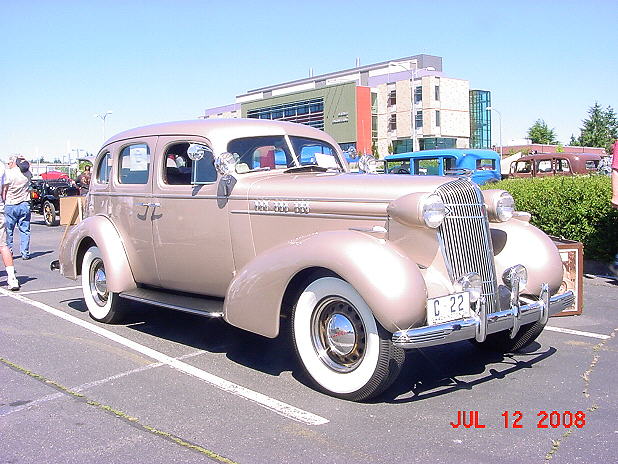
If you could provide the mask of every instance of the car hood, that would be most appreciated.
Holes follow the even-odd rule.
[[[262,198],[295,199],[306,200],[322,200],[384,202],[389,202],[404,195],[421,192],[433,192],[437,187],[454,179],[453,177],[428,176],[418,176],[383,174],[331,173],[269,173],[269,175],[239,177],[232,194],[235,196],[244,195],[251,199]]]

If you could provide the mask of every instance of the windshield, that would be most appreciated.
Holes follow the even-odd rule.
[[[290,137],[297,160],[293,156],[284,136],[259,136],[236,139],[228,143],[227,150],[238,158],[236,169],[237,173],[259,170],[286,169],[301,166],[318,166],[328,169],[342,169],[335,150],[331,145],[321,140],[298,137]]]
[[[331,145],[323,141],[314,139],[291,136],[290,138],[300,166],[315,165],[325,168],[341,169],[340,162],[335,150]]]

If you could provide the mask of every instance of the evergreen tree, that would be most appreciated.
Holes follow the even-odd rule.
[[[588,110],[589,117],[583,121],[583,126],[581,129],[581,134],[578,140],[580,146],[596,147],[605,148],[607,153],[611,153],[612,145],[618,136],[618,120],[612,107],[609,105],[605,111],[599,104],[595,102],[594,106]]]
[[[538,119],[529,129],[527,134],[532,143],[539,144],[549,144],[553,145],[558,143],[554,129],[550,129],[547,125],[542,119]]]

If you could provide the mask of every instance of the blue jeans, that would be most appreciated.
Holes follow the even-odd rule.
[[[10,250],[13,250],[13,235],[16,224],[20,233],[20,244],[22,257],[29,257],[30,235],[30,225],[31,215],[29,202],[23,202],[16,205],[5,205],[5,215],[7,235],[7,244]]]

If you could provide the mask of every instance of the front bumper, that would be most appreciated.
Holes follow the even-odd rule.
[[[510,331],[513,338],[521,326],[541,320],[546,323],[549,316],[557,313],[573,305],[575,298],[572,291],[550,297],[548,289],[544,284],[539,300],[524,305],[514,304],[507,310],[486,314],[483,301],[479,306],[473,317],[432,326],[428,326],[398,331],[392,334],[392,340],[394,345],[407,349],[426,347],[451,343],[463,340],[474,339],[480,342],[484,341],[487,335],[502,331]]]

